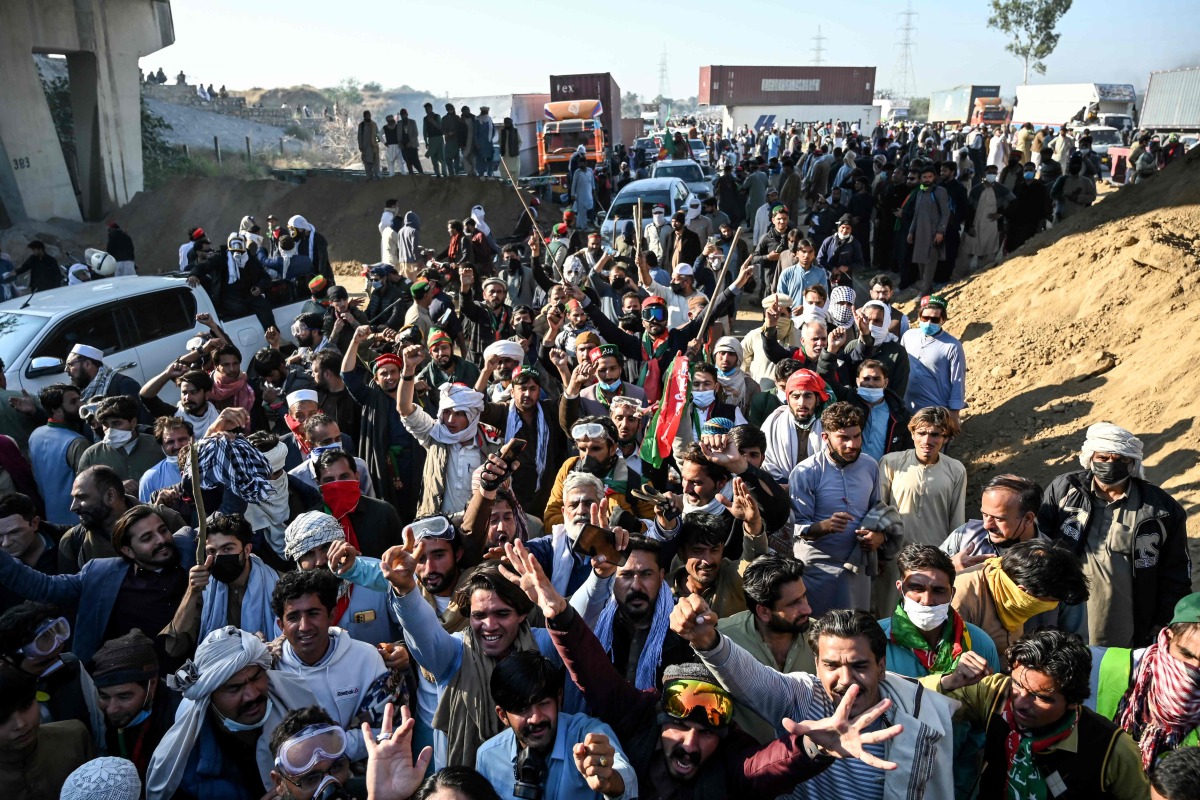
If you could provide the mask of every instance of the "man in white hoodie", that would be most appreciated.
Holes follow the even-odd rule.
[[[331,620],[340,603],[338,578],[326,568],[287,573],[279,579],[272,596],[272,606],[285,639],[278,666],[281,672],[299,675],[322,707],[344,728],[352,729],[364,721],[379,727],[385,703],[393,701],[403,702],[403,681],[398,676],[394,679],[376,648],[365,642],[355,640],[343,629],[332,626]]]

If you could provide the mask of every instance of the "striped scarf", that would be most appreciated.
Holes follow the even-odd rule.
[[[652,689],[656,687],[658,666],[662,656],[662,647],[669,624],[669,618],[676,602],[669,585],[664,581],[660,586],[653,617],[639,658],[635,680],[637,690]],[[596,625],[595,633],[606,653],[612,656],[613,632],[617,607],[616,599],[612,596],[602,611]]]
[[[1200,724],[1200,671],[1169,654],[1169,631],[1165,628],[1159,632],[1157,641],[1146,650],[1139,664],[1132,687],[1121,701],[1116,717],[1121,727],[1137,741],[1145,768],[1149,769],[1159,755],[1178,746],[1188,734]]]

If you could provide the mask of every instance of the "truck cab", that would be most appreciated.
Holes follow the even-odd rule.
[[[1002,125],[1008,123],[1010,113],[1000,97],[979,97],[974,100],[974,107],[969,124],[973,126],[980,125]]]
[[[544,109],[544,120],[540,123],[537,135],[538,165],[540,174],[562,175],[562,180],[553,187],[554,193],[570,193],[566,183],[570,161],[580,145],[584,146],[586,160],[594,167],[603,157],[606,142],[605,133],[600,120],[603,108],[600,100],[546,102]]]

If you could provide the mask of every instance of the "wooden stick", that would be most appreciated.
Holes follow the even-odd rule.
[[[532,227],[531,233],[537,232],[540,238],[541,232],[537,219],[534,215],[530,207],[526,202],[521,193],[514,177],[508,167],[502,156],[500,163],[506,173],[515,192],[525,211],[528,215],[531,221]]]
[[[207,523],[201,484],[201,476],[198,461],[198,444],[194,441],[189,447],[190,472],[192,483],[192,492],[198,520],[196,550],[196,562],[199,566],[206,562]]]
[[[635,252],[635,267],[636,265],[637,257],[640,256],[642,244],[643,220],[643,200],[639,196],[635,216],[635,235],[636,239]]]
[[[721,284],[727,274],[732,257],[743,230],[739,225],[733,238],[724,263],[713,290],[714,296],[706,306],[705,313],[697,338],[702,342],[707,333],[708,325],[718,297],[721,291]]]

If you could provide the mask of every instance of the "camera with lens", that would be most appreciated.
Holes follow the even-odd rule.
[[[543,792],[543,784],[547,771],[545,762],[541,754],[528,748],[522,748],[518,754],[514,771],[515,783],[513,789],[513,796],[524,800],[541,800]]]

